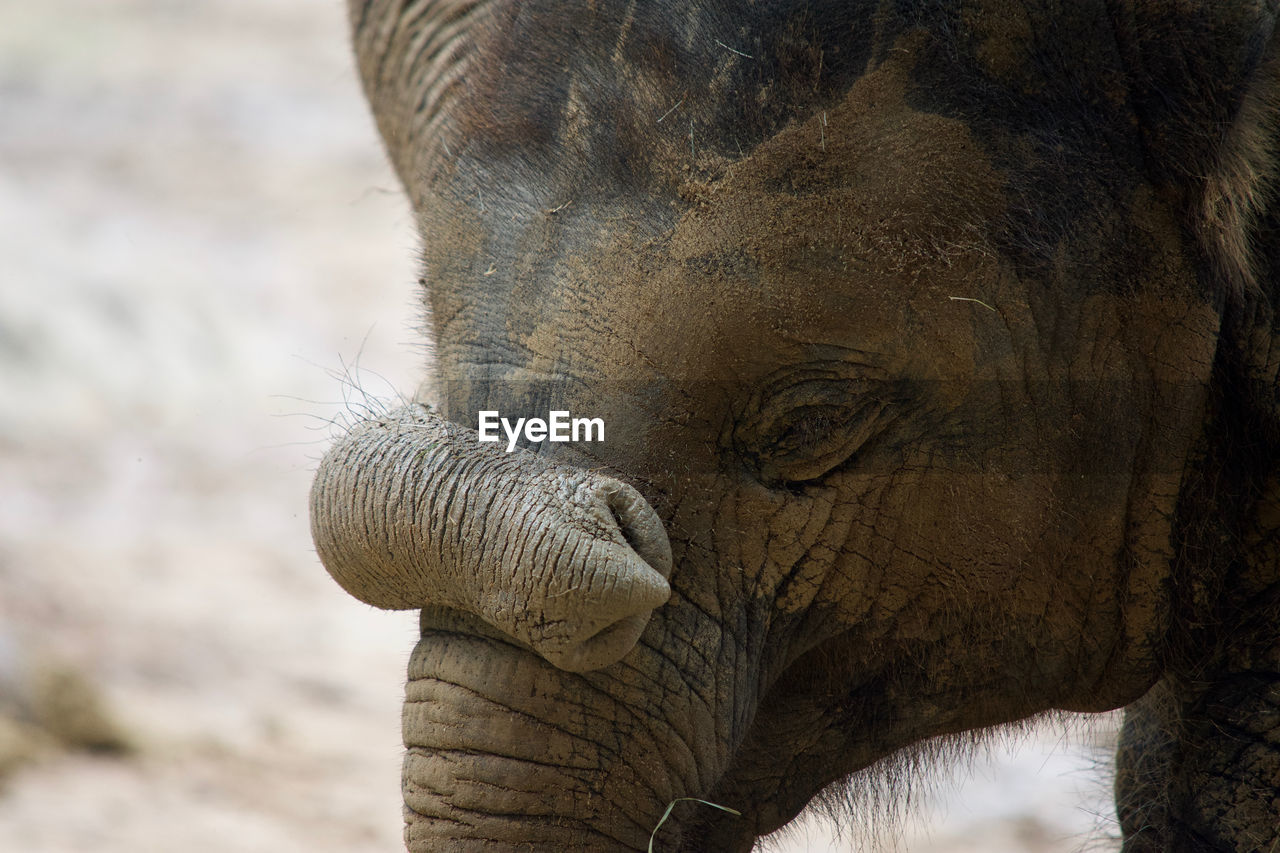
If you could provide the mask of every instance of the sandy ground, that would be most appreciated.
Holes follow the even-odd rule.
[[[400,849],[399,718],[402,673],[414,636],[412,615],[377,612],[348,598],[325,576],[310,547],[304,504],[310,473],[337,420],[416,385],[423,356],[413,303],[413,239],[407,210],[387,169],[350,69],[340,4],[334,0],[50,0],[0,5],[0,454],[0,709],[22,725],[0,729],[0,753],[8,735],[12,765],[0,758],[0,851],[392,851]],[[1107,846],[1105,779],[1088,744],[1107,739],[1107,720],[1090,736],[1046,728],[943,780],[898,831],[899,849],[914,851],[1070,851]],[[74,749],[37,730],[33,696],[47,672],[78,672],[81,705],[96,691],[128,750],[115,754]],[[890,844],[832,840],[830,824],[814,824],[773,845],[784,851],[874,849]]]

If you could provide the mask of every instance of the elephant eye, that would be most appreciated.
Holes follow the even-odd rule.
[[[742,421],[736,435],[738,447],[744,457],[754,462],[761,480],[767,483],[798,483],[815,480],[846,462],[894,419],[892,397],[882,383],[824,379],[793,383],[759,401],[760,409]]]

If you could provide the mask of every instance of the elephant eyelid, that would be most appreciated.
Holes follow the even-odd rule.
[[[735,432],[735,445],[744,458],[750,462],[760,480],[766,484],[793,484],[816,480],[844,464],[898,418],[898,395],[891,393],[884,383],[825,379],[800,381],[761,403],[760,408],[743,418]]]

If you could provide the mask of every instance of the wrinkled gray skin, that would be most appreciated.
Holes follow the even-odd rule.
[[[1275,3],[1149,0],[734,3],[615,0],[350,0],[357,57],[376,120],[419,220],[424,294],[435,357],[428,401],[358,426],[325,456],[312,493],[313,532],[324,566],[353,595],[379,607],[422,609],[404,709],[406,840],[412,851],[641,850],[670,801],[693,796],[735,808],[741,816],[682,802],[654,841],[660,851],[746,850],[833,784],[921,742],[1047,712],[1128,708],[1118,763],[1117,805],[1128,851],[1280,850],[1280,434],[1276,308],[1280,218],[1275,202],[1280,96]],[[605,420],[606,442],[528,444],[511,454],[476,439],[480,409],[515,419],[560,410]]]
[[[375,606],[393,609],[417,608],[428,602],[469,611],[527,645],[563,670],[584,671],[614,663],[635,645],[652,609],[668,600],[671,551],[662,523],[641,495],[624,483],[575,467],[542,465],[527,451],[508,453],[478,444],[475,434],[433,416],[422,406],[410,406],[388,421],[356,427],[323,464],[312,499],[318,508],[336,512],[329,522],[318,526],[315,541],[321,558],[345,589]],[[371,463],[389,476],[369,478],[364,471]]]

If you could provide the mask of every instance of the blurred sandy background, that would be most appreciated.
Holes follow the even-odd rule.
[[[0,851],[399,851],[399,715],[403,669],[415,635],[412,615],[377,612],[347,597],[325,575],[311,550],[305,510],[310,473],[334,427],[353,408],[415,388],[423,359],[413,292],[413,238],[409,216],[383,158],[351,71],[342,5],[334,0],[48,0],[0,6]],[[939,853],[1107,849],[1109,804],[1104,773],[1093,766],[1111,721],[1090,732],[1046,728],[947,776],[899,831],[899,850]],[[792,851],[891,847],[833,840],[827,827],[796,829],[774,848]]]

